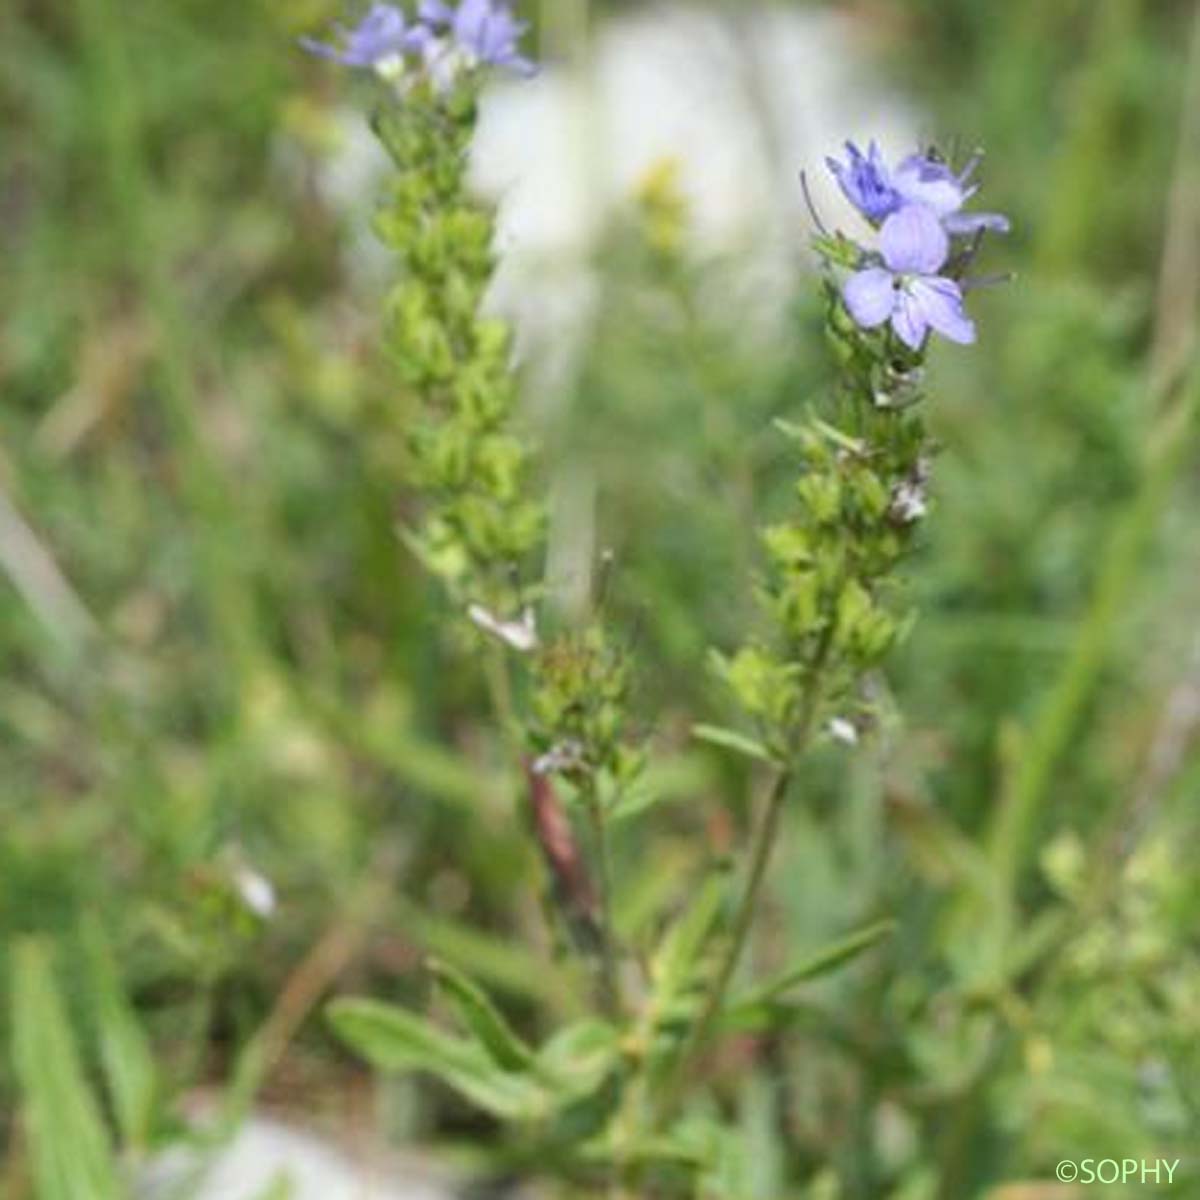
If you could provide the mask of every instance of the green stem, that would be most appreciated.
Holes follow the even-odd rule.
[[[484,661],[485,679],[490,702],[495,716],[501,726],[503,733],[519,764],[524,749],[524,739],[522,733],[522,725],[517,713],[505,649],[501,644],[490,639]]]
[[[755,836],[746,884],[739,904],[729,942],[701,1014],[692,1029],[677,1071],[677,1078],[686,1079],[690,1061],[706,1041],[722,1006],[725,993],[744,952],[773,849],[777,839],[784,806],[794,775],[794,769],[790,765],[779,770],[768,796],[764,812]]]
[[[755,834],[746,884],[739,902],[730,939],[700,1015],[692,1027],[657,1107],[656,1116],[659,1123],[668,1119],[678,1105],[696,1059],[707,1041],[721,1010],[726,992],[743,954],[754,919],[770,859],[778,834],[785,802],[795,774],[795,764],[807,748],[819,707],[822,678],[836,627],[829,623],[815,652],[789,752],[768,793],[764,813]]]
[[[698,1018],[692,1026],[656,1108],[656,1124],[665,1123],[677,1108],[697,1057],[707,1041],[722,1006],[725,993],[743,953],[756,910],[772,849],[776,840],[785,799],[793,777],[792,767],[780,769],[768,796],[764,815],[757,829],[745,888],[740,900],[731,935],[714,981]]]
[[[604,1006],[608,1015],[614,1017],[619,1014],[620,1005],[615,940],[612,913],[611,859],[609,849],[605,816],[594,782],[590,782],[587,790],[585,806],[591,826],[598,878],[602,984]]]

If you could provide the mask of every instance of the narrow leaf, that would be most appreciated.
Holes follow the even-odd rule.
[[[571,978],[553,962],[539,956],[518,942],[497,940],[479,929],[455,919],[436,916],[401,895],[396,901],[406,931],[425,949],[442,959],[469,966],[475,976],[486,981],[489,986],[508,995],[535,1000],[556,1012],[571,1011],[575,1006]]]
[[[618,1061],[620,1048],[618,1033],[612,1025],[602,1021],[587,1019],[563,1027],[541,1047],[538,1056],[538,1066],[542,1073],[573,1094],[585,1094],[599,1086]]]
[[[550,1135],[557,1141],[576,1146],[583,1140],[599,1135],[607,1126],[621,1100],[620,1053],[619,1035],[614,1027],[602,1021],[584,1020],[561,1028],[538,1052],[537,1069],[540,1077],[546,1080],[558,1106]]]
[[[736,1000],[733,1008],[756,1005],[772,1001],[799,984],[825,976],[851,960],[890,934],[895,927],[895,922],[889,919],[868,926],[826,947]]]
[[[511,1027],[487,994],[461,971],[445,962],[434,960],[429,965],[466,1029],[474,1035],[499,1067],[514,1071],[528,1070],[534,1059],[534,1052]]]
[[[398,1007],[364,999],[347,999],[334,1002],[327,1011],[330,1024],[338,1035],[376,1067],[389,1072],[424,1071],[434,1075],[482,1109],[504,1119],[532,1121],[542,1118],[548,1110],[548,1099],[543,1090],[526,1077],[498,1069],[477,1043],[448,1035],[429,1022]]]
[[[107,939],[98,923],[89,920],[84,929],[83,940],[88,968],[91,1005],[106,1082],[122,1137],[132,1147],[146,1147],[152,1131],[157,1089],[156,1069],[151,1048],[135,1012],[122,987]]]
[[[813,424],[830,442],[854,455],[863,455],[865,447],[863,441],[846,434],[841,430],[821,419],[814,417]]]
[[[728,728],[704,724],[699,724],[692,727],[692,736],[698,740],[732,751],[745,757],[765,762],[775,762],[774,757],[768,748],[756,740]]]
[[[656,1002],[661,1009],[665,1009],[684,992],[693,976],[696,967],[720,914],[726,891],[726,878],[719,874],[708,880],[683,917],[666,935],[655,959],[653,972],[656,986]]]
[[[112,1150],[94,1098],[84,1075],[74,1037],[66,1015],[46,945],[30,939],[19,944],[14,955],[12,1001],[14,1058],[25,1123],[31,1146],[31,1161],[36,1194],[41,1200],[116,1200],[121,1195]]]
[[[665,803],[674,803],[692,796],[704,787],[710,776],[710,768],[701,754],[693,752],[681,756],[657,760],[648,766],[631,785],[623,789],[608,811],[608,821],[615,823],[624,822],[643,815],[653,808]]]

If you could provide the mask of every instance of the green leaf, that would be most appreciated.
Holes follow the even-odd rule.
[[[478,1043],[448,1035],[426,1020],[400,1008],[367,999],[336,1000],[327,1010],[328,1020],[337,1035],[379,1069],[390,1072],[424,1071],[434,1075],[479,1107],[505,1120],[532,1121],[543,1119],[551,1107],[545,1090],[525,1076],[498,1069]]]
[[[732,751],[746,757],[769,763],[776,760],[766,746],[756,740],[728,728],[704,724],[699,724],[692,727],[692,736],[698,740]]]
[[[557,1032],[539,1050],[538,1059],[539,1068],[545,1076],[564,1084],[574,1093],[584,1093],[592,1090],[599,1085],[619,1060],[619,1039],[615,1027],[603,1021],[586,1019],[567,1026]]]
[[[728,1132],[725,1142],[741,1156],[743,1177],[739,1181],[739,1195],[749,1200],[772,1200],[786,1194],[785,1151],[778,1132],[781,1126],[780,1089],[762,1073],[754,1073],[747,1076],[742,1086],[739,1101],[739,1128]]]
[[[442,959],[469,966],[476,977],[484,979],[494,989],[511,995],[535,1000],[557,1012],[570,1011],[577,1007],[573,998],[573,983],[569,975],[554,963],[540,956],[519,942],[499,939],[467,923],[433,914],[405,897],[398,896],[396,905],[405,929],[421,946]]]
[[[850,269],[859,265],[864,254],[861,249],[839,232],[833,235],[813,235],[812,244],[816,252],[830,262]]]
[[[802,443],[808,436],[808,431],[806,427],[782,418],[775,418],[772,423],[776,429],[791,440]]]
[[[623,822],[642,815],[661,804],[675,802],[689,798],[704,787],[709,778],[711,768],[699,752],[684,755],[658,759],[650,764],[632,784],[619,790],[618,797],[608,810],[608,820],[612,823]]]
[[[537,1065],[539,1076],[547,1081],[554,1093],[558,1108],[550,1135],[556,1140],[577,1146],[581,1140],[597,1135],[604,1129],[620,1103],[622,1081],[620,1071],[621,1061],[619,1035],[614,1027],[600,1020],[582,1020],[560,1030],[539,1050]]]
[[[753,1006],[771,1002],[801,983],[822,977],[834,971],[891,934],[895,927],[895,921],[888,919],[868,926],[826,947],[737,999],[732,1007],[736,1009],[746,1006]]]
[[[652,975],[654,982],[654,1003],[660,1018],[674,1019],[679,1002],[694,985],[698,966],[721,912],[726,892],[726,876],[718,874],[708,880],[680,921],[675,924],[664,938],[652,964]]]
[[[853,1053],[855,1044],[843,1035],[837,1024],[837,1016],[819,1004],[804,1000],[787,999],[752,1003],[734,1001],[723,1010],[719,1022],[721,1032],[761,1035],[793,1030],[799,1028],[816,1037],[826,1038],[830,1043],[842,1045]]]
[[[521,1071],[529,1069],[534,1060],[534,1052],[511,1027],[495,1005],[483,990],[458,969],[445,962],[433,960],[429,965],[438,982],[455,1008],[457,1014],[468,1031],[472,1033],[496,1064],[506,1070]]]
[[[83,929],[83,942],[88,968],[91,1007],[107,1086],[118,1125],[125,1143],[136,1148],[144,1148],[150,1140],[154,1119],[158,1082],[153,1055],[148,1040],[124,991],[105,935],[97,922],[88,920]]]
[[[607,1167],[618,1157],[623,1166],[641,1168],[648,1170],[672,1170],[697,1171],[710,1165],[711,1151],[700,1139],[687,1137],[677,1132],[662,1135],[648,1134],[635,1137],[616,1148],[607,1140],[595,1140],[578,1147],[577,1155],[581,1162]]]
[[[856,457],[865,454],[866,446],[861,439],[853,437],[818,417],[813,417],[813,426],[838,448],[845,450]]]
[[[13,1052],[25,1124],[29,1139],[35,1191],[40,1200],[115,1200],[122,1195],[109,1139],[85,1076],[53,971],[49,949],[42,942],[32,939],[19,943],[14,954],[12,980]]]

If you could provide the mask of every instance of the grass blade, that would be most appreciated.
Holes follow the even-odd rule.
[[[39,1200],[117,1200],[122,1195],[109,1139],[84,1073],[54,974],[48,946],[34,939],[21,942],[15,951],[12,995],[14,1057],[24,1117],[32,1152],[32,1171]]]

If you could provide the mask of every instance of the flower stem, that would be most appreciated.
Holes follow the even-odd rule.
[[[815,655],[788,757],[780,767],[766,799],[764,811],[755,833],[746,881],[738,906],[730,936],[716,975],[699,1016],[691,1028],[656,1109],[657,1121],[665,1122],[678,1106],[697,1059],[708,1039],[721,1010],[726,992],[743,954],[756,913],[771,854],[777,840],[785,802],[795,775],[795,764],[808,745],[819,706],[821,678],[832,640],[832,626],[827,629]]]
[[[785,767],[777,774],[767,799],[764,813],[756,832],[746,884],[739,903],[729,941],[700,1015],[692,1026],[657,1108],[658,1119],[665,1122],[677,1107],[697,1056],[707,1041],[722,1006],[724,996],[744,950],[753,920],[772,851],[777,836],[784,803],[793,778],[793,768]]]
[[[587,789],[586,808],[591,826],[598,880],[599,902],[599,922],[601,941],[601,969],[602,989],[605,1009],[610,1016],[616,1016],[620,1008],[612,909],[611,860],[608,842],[605,814],[593,781]]]
[[[503,647],[498,643],[490,643],[483,662],[485,681],[489,699],[493,712],[501,727],[504,737],[519,760],[523,744],[522,729],[516,708],[507,658]]]

